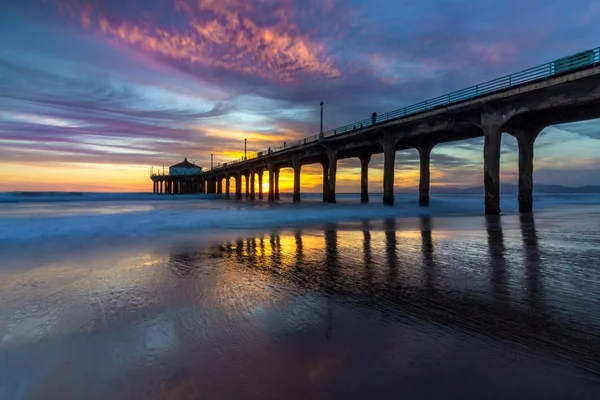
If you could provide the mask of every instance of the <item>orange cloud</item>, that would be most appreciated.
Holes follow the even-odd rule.
[[[308,35],[300,33],[296,25],[291,22],[283,9],[275,13],[277,21],[267,26],[253,19],[252,15],[259,15],[262,10],[254,10],[252,2],[233,0],[201,0],[195,5],[179,0],[175,4],[175,10],[184,15],[188,26],[185,30],[165,29],[149,22],[137,23],[126,21],[115,21],[102,14],[101,10],[93,10],[89,4],[77,7],[79,19],[83,27],[91,29],[121,43],[134,46],[142,50],[164,55],[176,60],[182,60],[192,63],[285,82],[295,82],[298,73],[306,73],[329,77],[338,77],[342,74],[333,64],[332,60],[325,55],[326,51],[324,46],[312,40]],[[68,9],[71,16],[74,6]]]

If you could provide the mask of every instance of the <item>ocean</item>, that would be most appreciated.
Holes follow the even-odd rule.
[[[0,399],[150,399],[154,398],[201,399],[497,398],[600,399],[600,194],[536,195],[532,215],[518,215],[516,195],[502,196],[500,217],[484,217],[482,195],[432,195],[430,208],[418,208],[417,195],[396,195],[395,207],[382,207],[380,196],[372,195],[370,204],[359,205],[359,194],[337,194],[338,204],[322,204],[320,194],[304,194],[301,204],[293,204],[288,193],[277,203],[223,200],[219,195],[182,195],[72,193],[0,193]]]

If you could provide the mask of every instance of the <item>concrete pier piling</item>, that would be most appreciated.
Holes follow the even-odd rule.
[[[368,184],[368,168],[371,158],[371,154],[364,154],[360,156],[361,168],[361,203],[369,203]]]
[[[419,205],[422,207],[429,207],[430,176],[430,156],[432,148],[433,147],[428,146],[416,148],[419,152],[420,164],[420,170],[419,193]]]

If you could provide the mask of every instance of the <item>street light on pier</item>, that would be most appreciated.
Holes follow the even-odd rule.
[[[244,141],[244,161],[247,161],[247,138],[245,138]]]
[[[322,139],[323,135],[323,109],[324,103],[322,100],[320,103],[320,136]]]
[[[211,154],[211,170],[213,170],[213,154]]]

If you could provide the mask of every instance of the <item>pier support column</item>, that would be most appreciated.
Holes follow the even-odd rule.
[[[293,202],[300,202],[300,185],[301,167],[300,158],[297,156],[292,159],[292,160],[294,172],[294,181],[293,198]]]
[[[258,196],[259,200],[263,200],[264,196],[263,195],[263,172],[265,172],[261,169],[257,171],[258,179],[259,192]]]
[[[274,179],[274,168],[271,166],[268,167],[269,182],[268,201],[274,201],[274,184],[275,186]]]
[[[250,187],[249,183],[250,179],[249,173],[245,173],[244,175],[245,181],[245,198],[248,199],[249,199],[250,195]]]
[[[227,174],[225,180],[226,192],[226,196],[225,194],[226,199],[230,199],[231,198],[230,193],[230,178],[232,178],[228,175]]]
[[[328,189],[329,185],[328,181],[329,167],[329,163],[328,159],[327,159],[322,162],[323,174],[322,180],[323,194],[323,202],[327,202],[329,197],[328,194]]]
[[[274,198],[275,200],[279,200],[280,199],[279,192],[279,174],[280,170],[279,168],[275,168],[274,173]]]
[[[533,198],[532,194],[533,188],[533,169],[534,147],[535,138],[523,138],[522,140],[518,139],[519,157],[519,175],[518,182],[519,192],[518,196],[519,208],[519,213],[532,213],[532,208]]]
[[[250,179],[250,200],[255,200],[256,196],[255,195],[255,174],[253,170],[252,169],[249,173]]]
[[[419,206],[424,207],[429,207],[430,200],[429,196],[430,188],[430,156],[432,147],[430,146],[416,148],[418,149],[420,160],[420,172],[419,195]]]
[[[359,157],[361,164],[361,203],[369,203],[368,186],[368,168],[371,158],[371,154],[365,154]]]
[[[539,124],[508,132],[517,139],[519,152],[519,177],[518,182],[519,192],[518,196],[519,208],[519,213],[532,213],[533,198],[532,194],[533,188],[533,171],[534,149],[534,144],[537,137],[545,126]]]
[[[500,204],[500,154],[502,131],[502,125],[498,124],[487,124],[482,127],[484,134],[484,176],[485,198],[485,215],[497,215],[501,213]]]
[[[241,200],[242,198],[242,176],[241,172],[238,172],[236,175],[236,200]]]
[[[153,181],[153,193],[156,193],[156,181]]]
[[[384,167],[383,188],[384,192],[383,197],[383,204],[387,206],[394,206],[394,181],[395,167],[396,145],[396,141],[393,137],[385,136],[382,142],[384,153]]]
[[[217,192],[218,194],[222,194],[223,192],[222,184],[222,180],[219,176],[217,179]]]
[[[327,150],[328,163],[329,167],[327,177],[327,203],[336,203],[336,185],[337,163],[337,153],[332,150]]]

